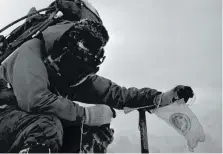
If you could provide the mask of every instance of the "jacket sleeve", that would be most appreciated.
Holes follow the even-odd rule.
[[[31,41],[22,46],[18,55],[15,61],[12,77],[12,86],[20,108],[28,112],[39,113],[52,113],[61,119],[67,120],[76,122],[81,121],[84,114],[84,108],[65,98],[56,95],[51,92],[48,88],[49,85],[47,71],[45,66],[42,60],[39,47],[40,45],[40,41],[31,40]]]
[[[144,88],[138,89],[134,87],[129,88],[123,87],[120,86],[110,80],[100,76],[96,75],[89,77],[85,82],[80,85],[76,87],[73,87],[72,92],[73,96],[70,96],[75,100],[88,103],[92,103],[95,104],[95,102],[106,104],[116,109],[123,109],[123,107],[129,107],[134,108],[148,106],[148,109],[153,109],[157,106],[154,105],[154,99],[155,99],[157,95],[161,94],[161,92],[154,89],[148,88]]]

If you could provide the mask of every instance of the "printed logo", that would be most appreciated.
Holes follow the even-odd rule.
[[[169,120],[171,124],[185,136],[190,130],[191,128],[191,123],[190,119],[187,115],[180,113],[176,113],[172,115]]]

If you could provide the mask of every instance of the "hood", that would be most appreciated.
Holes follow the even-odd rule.
[[[45,30],[43,32],[43,36],[45,43],[46,51],[47,53],[51,51],[53,49],[54,43],[58,41],[66,31],[68,31],[74,24],[73,22],[65,21],[63,22],[62,22],[52,26],[50,26]]]

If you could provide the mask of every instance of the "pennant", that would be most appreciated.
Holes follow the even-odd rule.
[[[184,101],[182,98],[181,100],[175,101],[175,103],[169,105],[164,107],[159,108],[155,110],[154,109],[154,114],[158,117],[163,120],[168,124],[172,126],[177,132],[183,136],[184,136],[187,141],[187,144],[189,151],[194,152],[194,148],[196,148],[199,141],[200,142],[204,142],[205,140],[205,135],[203,129],[196,116],[191,110],[188,106]]]

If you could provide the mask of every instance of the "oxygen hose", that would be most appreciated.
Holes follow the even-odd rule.
[[[0,33],[12,26],[17,23],[27,18],[28,17],[32,16],[44,11],[49,11],[55,9],[54,7],[49,7],[51,8],[45,8],[41,9],[36,12],[30,14],[22,17],[18,19],[7,25],[1,29],[0,28]]]

